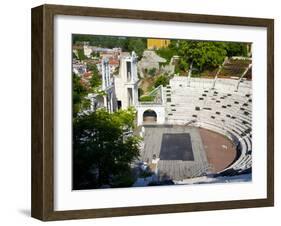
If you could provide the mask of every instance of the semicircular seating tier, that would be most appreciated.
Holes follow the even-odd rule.
[[[228,167],[219,173],[220,175],[239,174],[251,170],[252,164],[252,90],[252,82],[247,80],[239,81],[235,79],[217,79],[214,85],[214,79],[175,77],[170,80],[170,85],[165,87],[166,111],[166,122],[173,124],[187,124],[191,123],[195,126],[211,130],[226,136],[236,145],[237,155],[236,160]]]

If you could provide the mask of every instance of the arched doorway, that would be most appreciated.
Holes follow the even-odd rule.
[[[143,122],[148,123],[156,123],[157,121],[157,115],[155,111],[150,109],[149,109],[145,111],[144,110],[143,117]]]

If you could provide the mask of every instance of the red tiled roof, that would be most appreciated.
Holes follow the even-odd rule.
[[[87,73],[86,71],[83,75],[84,78],[88,78],[92,76],[92,74],[89,70]]]
[[[119,60],[115,59],[110,59],[109,62],[110,65],[119,65]]]

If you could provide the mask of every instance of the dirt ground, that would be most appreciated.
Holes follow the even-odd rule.
[[[145,77],[147,78],[142,78],[141,80],[140,89],[141,87],[144,92],[144,94],[148,94],[151,90],[149,90],[149,89],[154,82],[154,79],[151,77]]]
[[[229,139],[222,135],[209,130],[204,129],[200,128],[199,130],[202,140],[207,156],[209,162],[213,167],[213,173],[218,172],[224,169],[232,163],[236,156],[236,152],[235,148],[233,144]]]

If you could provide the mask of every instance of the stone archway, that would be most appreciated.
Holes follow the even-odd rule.
[[[165,122],[165,108],[164,106],[156,105],[147,106],[143,105],[138,105],[137,108],[137,124],[138,126],[144,124],[142,123],[147,123],[164,124]],[[152,117],[150,118],[153,121],[144,121],[144,115],[145,117],[146,115],[145,119],[149,120],[149,115],[150,116]]]
[[[154,110],[150,109],[146,110],[143,113],[143,122],[146,123],[157,123],[157,114]]]

